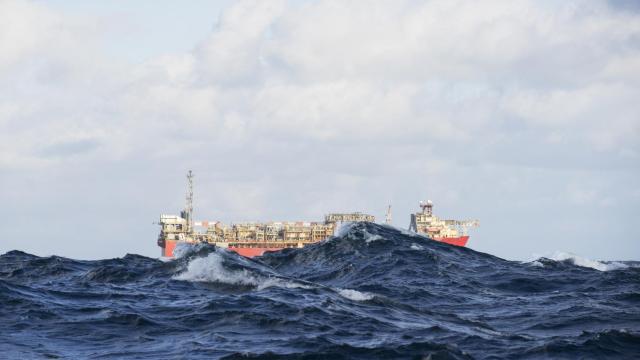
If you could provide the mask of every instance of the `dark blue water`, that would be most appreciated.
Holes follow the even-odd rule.
[[[453,247],[376,224],[356,224],[346,229],[341,236],[301,249],[290,249],[251,260],[211,246],[192,248],[181,259],[165,262],[136,255],[101,261],[81,261],[58,257],[39,257],[14,250],[0,257],[0,358],[126,358],[149,359],[172,358],[332,359],[413,358],[422,359],[513,358],[640,358],[640,268],[637,263],[615,264],[595,263],[602,271],[575,264],[575,260],[556,261],[543,258],[531,263],[512,262],[465,248]]]

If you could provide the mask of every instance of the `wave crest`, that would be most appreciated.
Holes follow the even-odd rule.
[[[173,276],[173,280],[179,280],[197,282],[220,283],[234,285],[254,287],[259,290],[274,286],[289,288],[309,288],[310,286],[287,280],[277,277],[270,276],[270,274],[262,275],[253,272],[246,268],[236,270],[232,270],[225,267],[224,262],[224,256],[218,253],[211,253],[204,257],[200,257],[193,259],[189,262],[185,271]]]
[[[357,291],[358,290],[346,289],[337,289],[338,293],[342,296],[348,299],[356,301],[365,301],[373,299],[374,295],[370,293]]]
[[[609,271],[629,268],[628,265],[620,262],[607,262],[589,259],[575,254],[557,251],[550,256],[538,256],[535,260],[528,262],[530,265],[541,267],[544,265],[540,260],[546,259],[561,262],[568,262],[574,265],[594,269],[600,271]]]

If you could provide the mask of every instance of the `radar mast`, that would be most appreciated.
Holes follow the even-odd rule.
[[[186,197],[185,212],[187,223],[187,231],[190,232],[193,230],[193,174],[190,169],[187,174],[188,186]]]
[[[392,220],[392,218],[391,205],[388,205],[388,206],[385,218],[385,223],[389,225],[391,224]]]
[[[427,214],[428,216],[432,216],[433,214],[433,203],[431,200],[427,200],[426,203],[422,201],[420,201],[420,207],[422,208],[422,212],[423,214]]]

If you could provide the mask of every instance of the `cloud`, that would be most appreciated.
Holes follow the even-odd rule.
[[[99,142],[94,141],[90,139],[83,139],[85,140],[80,140],[61,143],[54,144],[46,146],[40,151],[41,156],[48,157],[63,157],[75,155],[85,154],[99,147]]]
[[[244,136],[254,141],[265,134],[283,139],[301,138],[318,141],[397,138],[403,141],[413,138],[447,141],[468,140],[483,136],[509,136],[512,126],[501,127],[496,125],[522,122],[527,127],[538,128],[550,137],[569,126],[581,130],[564,135],[588,145],[587,150],[613,150],[617,145],[637,143],[637,82],[629,84],[634,64],[639,62],[637,15],[616,11],[603,2],[579,6],[572,3],[550,5],[533,2],[491,2],[480,8],[470,2],[358,2],[346,3],[322,1],[285,6],[281,4],[244,2],[229,10],[214,33],[200,44],[191,56],[189,70],[182,78],[188,80],[171,89],[191,98],[191,91],[209,91],[218,95],[206,99],[217,111],[193,111],[212,115],[198,122],[215,133],[228,132],[235,141]],[[604,116],[610,118],[606,128],[601,127]],[[196,114],[185,114],[188,119],[198,118]]]
[[[57,20],[55,14],[43,7],[33,5],[29,3],[17,1],[4,1],[1,5],[3,10],[0,14],[0,70],[3,70],[37,53],[40,47],[46,44],[46,41],[49,36],[56,38],[54,34],[49,35],[49,31],[53,27]]]
[[[425,192],[440,194],[452,206],[485,203],[496,196],[508,196],[539,210],[553,197],[580,204],[592,198],[577,173],[598,178],[603,187],[628,186],[628,176],[637,175],[637,155],[640,151],[640,18],[629,6],[603,1],[588,2],[492,1],[454,1],[308,1],[239,1],[226,9],[214,28],[190,52],[167,54],[133,65],[107,54],[102,37],[119,24],[56,11],[41,2],[0,1],[0,170],[57,173],[70,167],[126,164],[125,171],[148,171],[150,179],[177,177],[189,166],[205,172],[208,184],[224,193],[201,200],[226,216],[274,214],[282,218],[297,214],[312,216],[333,206],[358,210],[397,198],[407,213]],[[637,207],[637,199],[624,202],[618,194],[611,194],[606,206]],[[621,174],[598,175],[600,169],[617,169]],[[544,190],[528,191],[537,186],[533,179],[544,182]],[[586,216],[575,221],[588,223]]]
[[[7,109],[30,95],[57,96],[60,91],[73,92],[52,104],[18,106],[14,111],[30,111],[29,117],[42,110],[52,115],[87,113],[81,120],[74,118],[53,132],[64,131],[81,123],[84,131],[106,134],[103,142],[129,154],[146,145],[139,134],[150,128],[188,143],[195,138],[255,142],[266,136],[286,141],[410,141],[473,141],[486,135],[492,142],[511,135],[516,124],[541,130],[544,138],[570,138],[588,145],[587,150],[609,150],[638,143],[638,80],[628,83],[640,59],[637,14],[617,11],[603,3],[578,4],[542,4],[528,1],[490,2],[480,7],[466,1],[348,3],[325,1],[297,4],[243,1],[226,10],[215,30],[190,53],[169,55],[139,65],[105,71],[109,66],[76,65],[77,60],[95,61],[80,54],[88,47],[86,37],[71,36],[80,21],[67,25],[67,19],[41,6],[14,1],[3,3],[8,12],[25,12],[5,26],[2,45],[9,59],[2,63],[38,73],[40,79],[26,85],[21,97],[2,104]],[[65,50],[82,49],[62,58],[45,43],[64,40]],[[14,149],[14,156],[23,158],[35,152]],[[86,76],[93,77],[98,89],[87,89]],[[107,111],[113,118],[106,125],[102,118]],[[40,64],[29,64],[39,51]],[[25,35],[15,35],[23,29],[33,29]],[[18,86],[3,86],[5,94]],[[20,41],[9,36],[23,36],[30,40]],[[24,81],[24,71],[13,77]],[[579,131],[565,131],[568,126]]]

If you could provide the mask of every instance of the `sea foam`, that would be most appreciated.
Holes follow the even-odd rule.
[[[207,256],[193,259],[188,264],[186,271],[174,276],[174,280],[180,280],[200,282],[217,282],[231,284],[257,286],[260,284],[259,279],[246,269],[233,271],[226,269],[223,265],[223,259],[221,255],[217,253],[212,253]]]
[[[203,248],[210,245],[208,245],[201,243],[196,243],[178,242],[175,247],[173,251],[173,258],[176,259],[182,258],[187,256],[198,251]]]
[[[226,284],[255,287],[258,291],[273,286],[288,288],[309,288],[312,286],[276,277],[266,276],[253,273],[249,269],[235,270],[227,269],[224,265],[224,260],[223,255],[216,253],[211,253],[205,257],[196,258],[190,261],[185,271],[173,276],[173,280],[178,280],[198,282],[222,283]]]
[[[550,256],[535,256],[535,260],[528,262],[534,266],[540,266],[544,265],[538,260],[545,258],[557,261],[567,261],[577,266],[591,268],[600,271],[608,271],[628,268],[628,265],[620,262],[606,262],[590,259],[571,253],[557,251]]]
[[[357,291],[358,290],[346,289],[339,289],[341,288],[337,289],[337,290],[340,295],[348,299],[356,301],[365,301],[373,299],[374,295],[370,293]]]

